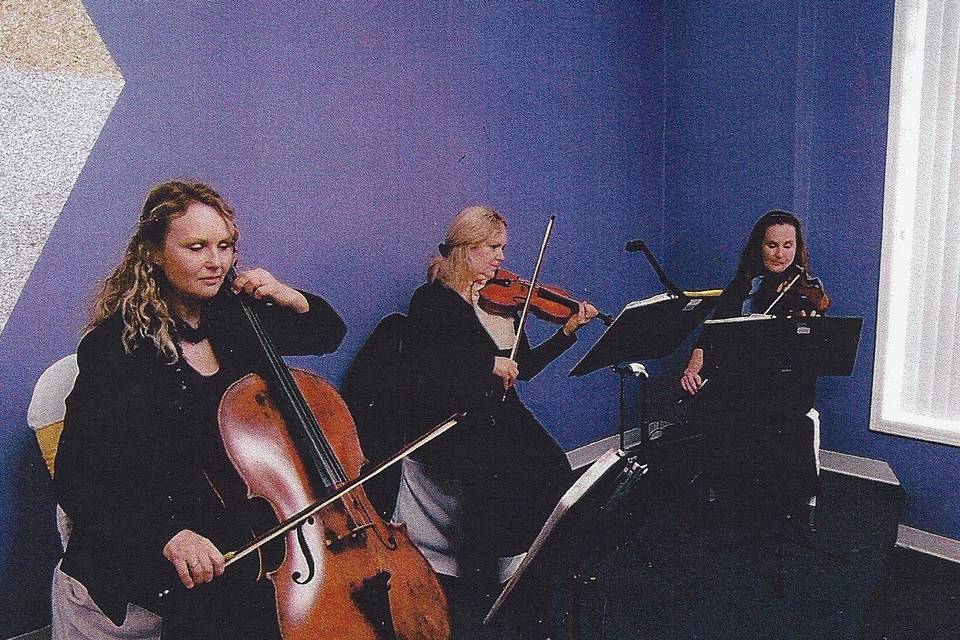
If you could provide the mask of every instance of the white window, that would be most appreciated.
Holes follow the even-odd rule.
[[[960,131],[960,84],[957,71],[960,58],[960,3],[955,0],[897,0],[894,28],[878,319],[871,429],[960,446],[960,304]]]

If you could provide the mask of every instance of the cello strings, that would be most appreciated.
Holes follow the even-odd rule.
[[[257,315],[244,301],[243,308],[265,353],[269,365],[289,408],[303,427],[312,449],[313,458],[323,466],[323,470],[328,476],[324,481],[334,484],[346,481],[346,474],[325,438],[318,437],[319,425],[302,396],[296,384]]]
[[[304,434],[308,437],[312,455],[324,468],[328,477],[324,479],[329,491],[347,482],[348,478],[345,471],[322,432],[316,417],[307,403],[289,370],[262,324],[258,315],[250,307],[244,306],[246,312],[273,371],[274,377],[281,387],[289,408],[295,413]],[[373,522],[367,513],[358,518],[348,499],[342,501],[351,528],[356,529]]]
[[[263,326],[258,314],[253,308],[251,299],[241,295],[238,300],[244,313],[253,331],[272,370],[274,379],[287,402],[287,409],[303,427],[301,433],[306,439],[307,452],[313,460],[316,471],[324,475],[323,482],[329,489],[348,478],[326,439],[321,434],[319,425],[302,396],[286,365]],[[225,279],[231,286],[237,275],[235,264],[230,268]]]
[[[274,539],[288,532],[296,526],[338,500],[342,500],[344,496],[380,474],[418,449],[429,443],[462,421],[466,414],[463,412],[452,415],[366,473],[350,482],[330,496],[303,509],[244,547],[224,554],[226,567],[255,551]]]
[[[288,532],[323,509],[365,483],[455,426],[466,417],[465,411],[452,415],[403,448],[368,471],[352,481],[330,496],[303,509],[241,548],[224,554],[226,568],[280,536]],[[157,598],[162,599],[172,592],[174,588],[168,588],[158,593]]]

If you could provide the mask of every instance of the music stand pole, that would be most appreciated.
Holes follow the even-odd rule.
[[[648,438],[648,431],[646,427],[647,413],[647,386],[646,381],[649,377],[646,367],[642,363],[632,362],[624,362],[611,367],[619,376],[619,423],[618,427],[619,437],[619,450],[626,451],[625,438],[627,418],[626,414],[625,391],[625,384],[628,377],[637,378],[640,382],[640,447],[644,446]]]

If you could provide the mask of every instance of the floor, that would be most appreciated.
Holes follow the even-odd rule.
[[[648,473],[631,477],[632,485],[614,502],[597,501],[587,514],[573,512],[568,527],[560,531],[556,550],[544,554],[546,578],[528,584],[491,628],[475,624],[466,612],[476,602],[469,591],[453,595],[465,638],[525,639],[509,619],[543,620],[536,633],[557,640],[711,640],[742,639],[943,640],[960,638],[960,565],[894,546],[904,496],[898,487],[826,472],[815,511],[782,518],[765,516],[763,505],[743,497],[719,496],[711,503],[695,482],[696,473],[682,453],[666,452],[648,460]],[[49,638],[48,629],[19,637],[32,640]]]

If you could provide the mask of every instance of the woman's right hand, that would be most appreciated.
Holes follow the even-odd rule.
[[[693,395],[699,391],[703,384],[703,380],[699,374],[703,366],[704,353],[702,348],[695,348],[692,353],[686,369],[683,373],[680,380],[680,385],[688,394]]]
[[[515,382],[518,376],[519,372],[518,366],[516,362],[508,358],[500,356],[495,356],[493,370],[493,374],[500,378],[502,382],[504,390],[508,390]]]
[[[213,543],[208,539],[190,530],[185,529],[173,536],[163,548],[163,556],[173,564],[184,586],[191,589],[196,584],[212,581],[214,577],[222,575],[224,568],[224,557]]]

